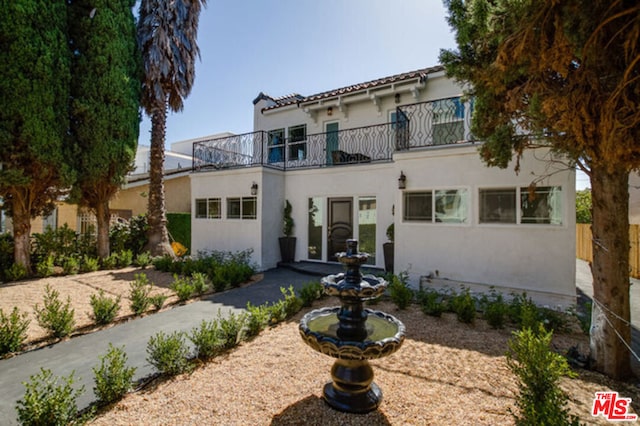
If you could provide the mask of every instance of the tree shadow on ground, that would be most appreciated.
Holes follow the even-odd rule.
[[[314,395],[311,395],[289,406],[272,418],[271,426],[287,426],[316,424],[325,426],[338,425],[376,425],[383,426],[391,424],[385,415],[378,410],[365,414],[360,414],[344,413],[335,410],[325,403],[323,399]],[[310,413],[313,413],[313,417],[310,417]]]

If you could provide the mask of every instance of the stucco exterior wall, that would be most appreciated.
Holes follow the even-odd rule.
[[[395,236],[396,272],[408,271],[413,283],[419,282],[420,277],[430,275],[451,280],[450,287],[457,289],[456,281],[500,286],[516,291],[528,291],[532,289],[556,303],[572,304],[575,299],[575,172],[566,171],[552,175],[538,183],[539,186],[562,186],[562,224],[489,224],[479,222],[479,189],[515,187],[527,188],[535,176],[544,176],[550,174],[549,164],[535,160],[533,152],[526,152],[521,164],[522,169],[518,175],[511,168],[503,170],[483,166],[475,146],[433,149],[395,156],[395,165],[403,170],[407,178],[407,191],[467,188],[469,196],[469,221],[465,224],[408,222],[403,220],[402,192],[397,191]],[[539,158],[545,157],[538,150],[534,155]]]
[[[260,267],[263,263],[263,255],[262,220],[269,222],[277,215],[277,211],[264,212],[261,203],[262,194],[258,195],[257,212],[257,219],[227,219],[226,210],[226,200],[230,197],[251,197],[250,193],[253,182],[261,183],[261,168],[250,168],[198,173],[190,175],[191,181],[192,207],[192,238],[191,242],[192,252],[217,250],[234,252],[249,249],[253,249],[253,261]],[[222,202],[222,217],[219,219],[195,218],[195,199],[221,198]],[[269,218],[264,217],[265,213]]]

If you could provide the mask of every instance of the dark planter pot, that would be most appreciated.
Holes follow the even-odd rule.
[[[280,237],[279,242],[281,257],[281,261],[284,263],[290,263],[294,262],[296,242],[296,237]]]
[[[394,242],[388,242],[383,244],[383,251],[384,257],[385,271],[393,273],[394,269]]]

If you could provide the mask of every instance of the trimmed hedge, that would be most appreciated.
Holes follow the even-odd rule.
[[[180,243],[191,251],[191,213],[167,213],[167,229],[173,240]]]

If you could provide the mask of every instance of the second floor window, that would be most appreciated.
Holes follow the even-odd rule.
[[[301,124],[303,125],[299,125],[288,127],[289,160],[302,160],[306,159],[306,155],[307,147],[306,148],[307,131],[306,124]]]
[[[458,97],[435,101],[432,103],[433,119],[433,145],[452,144],[464,140],[464,105]]]
[[[268,163],[275,163],[284,161],[284,136],[285,132],[283,128],[271,130],[267,133],[268,137]]]

